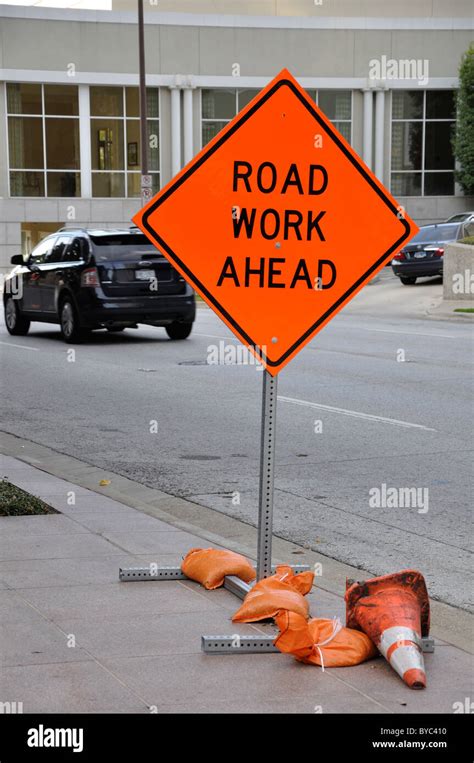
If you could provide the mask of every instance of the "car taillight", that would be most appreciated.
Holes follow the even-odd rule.
[[[97,269],[95,267],[84,270],[81,275],[81,286],[90,287],[95,287],[100,285],[99,277],[98,274]]]
[[[431,250],[431,251],[434,256],[436,256],[440,257],[444,255],[444,249],[442,248],[437,248],[433,250]]]
[[[394,259],[398,261],[402,261],[406,259],[405,253],[402,251],[399,252],[399,253],[395,255],[393,259]]]

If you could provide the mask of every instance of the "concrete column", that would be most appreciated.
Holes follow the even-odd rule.
[[[92,198],[91,160],[91,123],[90,116],[89,85],[79,85],[79,139],[81,175],[81,198]]]
[[[384,128],[385,106],[385,91],[381,89],[376,91],[375,102],[375,159],[374,170],[375,174],[380,181],[384,183]]]
[[[181,168],[181,112],[180,91],[180,87],[176,86],[170,86],[171,94],[171,173],[173,178],[178,173]]]
[[[363,160],[368,167],[372,170],[372,148],[373,120],[373,91],[370,89],[364,89],[363,94]]]
[[[186,165],[192,159],[194,154],[193,145],[193,90],[190,85],[183,90],[183,104],[184,150],[184,164]]]

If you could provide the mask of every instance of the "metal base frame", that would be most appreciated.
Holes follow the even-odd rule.
[[[178,580],[185,580],[189,578],[182,572],[180,567],[175,567],[169,566],[159,567],[156,565],[151,564],[145,567],[119,568],[119,581],[124,582],[155,581]],[[294,574],[298,574],[310,569],[309,565],[300,564],[302,565],[290,565]],[[243,585],[248,585],[234,576],[227,576]],[[272,565],[271,570],[272,575],[276,570],[276,565]],[[223,586],[227,587],[225,581]]]
[[[204,653],[211,654],[244,654],[267,653],[280,653],[274,645],[274,636],[264,636],[258,637],[234,635],[203,635],[201,639],[201,648]],[[124,582],[188,580],[187,576],[182,572],[180,567],[160,567],[152,564],[147,567],[119,568],[119,580]],[[224,588],[243,600],[254,583],[247,583],[235,576],[226,576],[224,580]],[[422,651],[426,653],[433,653],[435,649],[433,637],[421,637]],[[309,565],[290,565],[295,575],[310,569]],[[277,566],[273,565],[270,570],[273,575]]]
[[[201,647],[202,651],[208,654],[231,654],[280,653],[274,643],[275,637],[271,636],[263,636],[259,637],[249,636],[240,636],[236,634],[232,636],[212,635],[202,636],[201,643]],[[434,653],[434,640],[430,637],[423,637],[421,641],[423,653]]]

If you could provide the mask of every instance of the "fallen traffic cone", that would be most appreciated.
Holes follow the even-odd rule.
[[[429,635],[429,624],[430,618],[429,599],[424,578],[417,570],[404,570],[400,572],[375,578],[361,583],[352,583],[348,581],[345,597],[346,603],[346,626],[364,631],[373,641],[392,667],[410,688],[415,689],[425,688],[426,684],[421,638]]]

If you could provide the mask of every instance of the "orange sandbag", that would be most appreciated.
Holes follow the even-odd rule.
[[[193,548],[185,556],[181,565],[181,570],[187,577],[200,583],[207,589],[215,589],[223,585],[225,576],[233,575],[248,583],[257,577],[255,570],[247,559],[241,555],[231,551],[209,548],[205,549]]]
[[[304,662],[321,666],[323,670],[327,667],[343,667],[356,665],[377,655],[378,651],[371,639],[363,632],[344,627],[338,619],[312,619],[308,621],[300,615],[293,612],[281,612],[276,618],[276,622],[281,633],[274,642],[278,649],[283,652],[293,654],[297,660]]]
[[[282,610],[296,612],[305,620],[309,615],[309,606],[304,597],[311,589],[314,576],[313,572],[305,572],[295,575],[290,566],[279,565],[275,574],[256,583],[245,597],[242,605],[231,619],[235,622],[253,622],[272,618]]]

